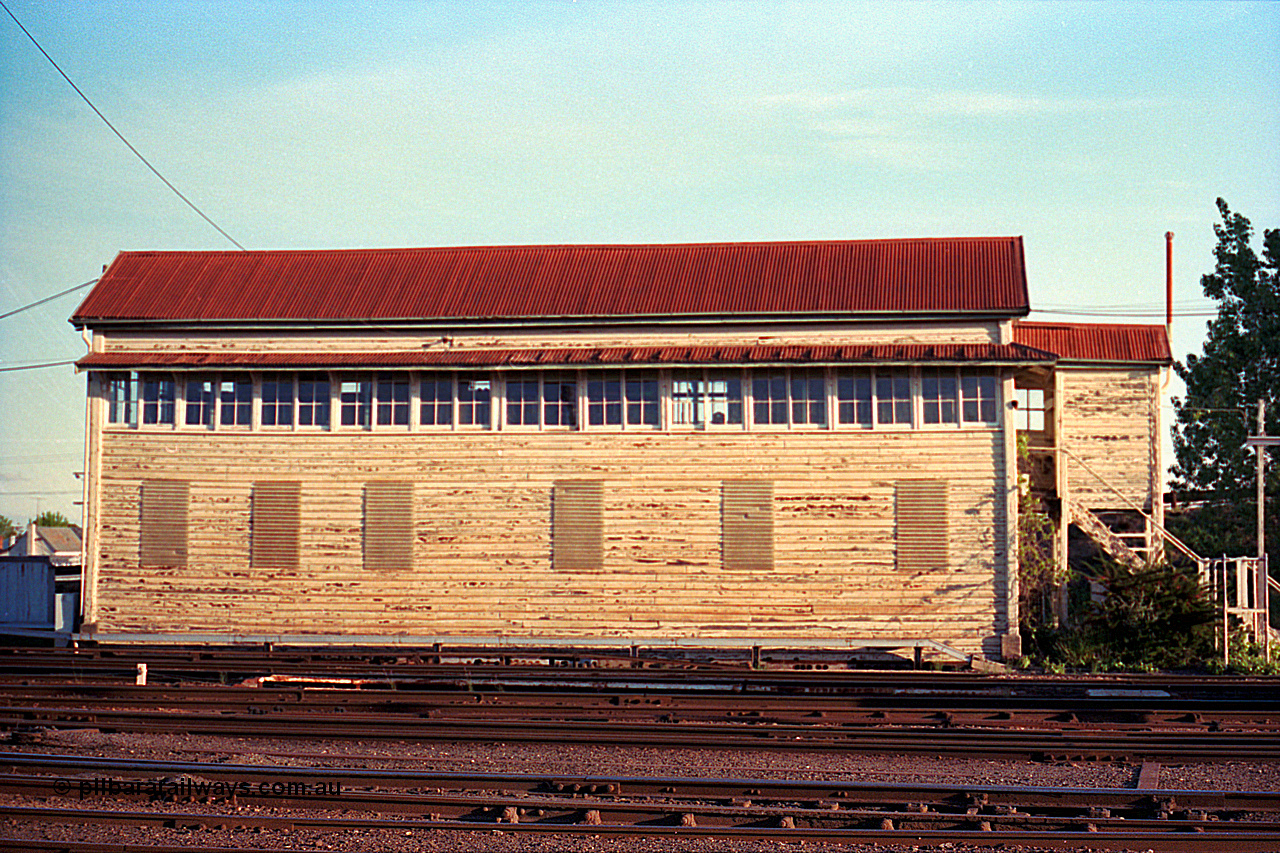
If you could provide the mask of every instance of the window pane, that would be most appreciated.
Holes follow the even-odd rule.
[[[996,378],[993,373],[973,370],[964,370],[961,375],[962,416],[965,422],[995,424],[997,411],[996,398]]]
[[[173,378],[160,374],[142,374],[140,385],[142,403],[142,423],[147,424],[173,424],[175,420],[175,384]]]
[[[129,373],[110,374],[107,380],[106,393],[108,408],[108,423],[117,424],[136,426],[134,400],[135,374]]]
[[[659,386],[657,374],[649,372],[627,372],[626,377],[626,416],[628,425],[644,425],[654,427],[659,426]]]
[[[293,377],[288,374],[264,374],[262,381],[262,399],[261,418],[263,426],[291,426],[293,417]]]
[[[377,424],[382,425],[406,426],[409,421],[409,380],[406,374],[383,374],[378,377],[376,390],[377,400]]]
[[[856,424],[869,427],[872,423],[872,385],[870,372],[866,370],[843,372],[837,376],[837,398],[839,409],[839,419],[841,423]]]
[[[699,403],[702,392],[702,379],[688,372],[683,372],[673,377],[672,392],[672,423],[679,425],[701,425],[701,408]]]
[[[373,390],[373,382],[368,379],[343,379],[340,383],[339,390],[341,410],[341,426],[370,427]]]
[[[186,416],[185,420],[188,425],[197,425],[210,426],[213,420],[214,398],[213,380],[209,378],[193,378],[188,379],[186,389]]]
[[[459,425],[479,426],[486,428],[490,427],[491,383],[487,376],[477,375],[463,375],[458,377]]]
[[[452,411],[453,395],[452,380],[450,374],[424,374],[421,379],[420,390],[420,424],[424,426],[452,426],[453,415]]]
[[[1025,388],[1015,388],[1015,397],[1017,404],[1015,423],[1017,429],[1041,431],[1045,429],[1045,393],[1043,389]]]
[[[787,387],[785,371],[768,372],[762,371],[754,371],[752,380],[753,416],[755,424],[768,425],[787,424]]]
[[[536,377],[530,378],[509,379],[506,384],[507,400],[507,423],[513,425],[531,425],[536,426],[538,422],[538,381]]]
[[[219,384],[220,408],[219,425],[228,426],[246,426],[250,425],[252,406],[252,383],[248,375],[224,377]]]
[[[791,420],[793,424],[826,425],[826,397],[825,380],[822,370],[800,370],[792,369],[791,374]]]
[[[544,412],[544,424],[551,426],[576,426],[577,385],[575,376],[563,374],[545,374],[543,381],[543,391],[542,396]]]
[[[300,374],[298,378],[298,406],[299,412],[298,421],[300,426],[328,427],[330,419],[330,384],[327,374]]]
[[[923,419],[925,424],[957,423],[957,379],[955,369],[923,369],[921,382],[923,409]]]
[[[722,372],[708,372],[706,383],[706,407],[711,425],[739,424],[743,422],[742,382],[741,375]]]
[[[910,387],[910,375],[905,371],[899,370],[877,371],[876,383],[877,422],[881,424],[912,424]]]
[[[622,425],[622,382],[621,373],[599,373],[590,375],[587,382],[588,410],[588,423],[593,426],[610,425]]]

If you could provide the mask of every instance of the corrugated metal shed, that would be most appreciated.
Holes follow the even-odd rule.
[[[905,344],[899,345],[829,346],[730,346],[532,349],[452,349],[351,353],[269,352],[195,352],[117,351],[89,354],[76,363],[80,369],[164,369],[189,370],[238,369],[405,368],[425,367],[482,368],[486,367],[625,366],[688,364],[869,363],[1052,363],[1054,355],[1018,344]]]
[[[273,251],[122,252],[71,318],[78,325],[131,321],[298,321],[515,319],[890,313],[1026,315],[1028,299],[1021,237],[704,244],[535,246]]]
[[[1019,344],[1054,353],[1063,361],[1171,363],[1171,352],[1165,327],[1157,325],[1065,323],[1030,322],[1019,321],[1014,324],[1014,341]]]

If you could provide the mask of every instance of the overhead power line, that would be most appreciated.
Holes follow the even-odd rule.
[[[29,304],[0,315],[0,320],[46,303],[63,296],[90,286],[96,283],[99,279],[95,279],[89,281],[62,291]]]
[[[175,194],[211,226],[240,250],[245,251],[245,247],[232,237],[199,208],[150,163],[105,116],[61,68],[18,19],[4,2],[0,0],[0,5],[9,15],[28,38],[53,66],[63,78],[108,127],[129,149],[141,162]]]
[[[75,364],[75,360],[66,360],[9,367],[0,367],[0,372],[7,372],[31,370]]]
[[[1032,313],[1039,313],[1088,316],[1128,317],[1138,318],[1143,317],[1152,317],[1161,318],[1167,315],[1164,310],[1123,309],[1119,310],[1102,307],[1098,308],[1068,308],[1032,307]],[[1187,310],[1173,312],[1174,317],[1208,317],[1217,316],[1218,312],[1214,310]]]

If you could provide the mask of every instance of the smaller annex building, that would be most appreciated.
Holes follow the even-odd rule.
[[[1170,359],[1164,328],[1031,323],[1020,237],[733,244],[532,246],[368,250],[120,253],[71,319],[91,343],[78,368],[88,374],[84,635],[99,638],[507,644],[946,647],[993,658],[1017,653],[1016,511],[1020,482],[1030,479],[1070,521],[1117,510],[1160,524],[1160,387]],[[1031,474],[1019,471],[1017,436],[1024,432],[1035,456]]]

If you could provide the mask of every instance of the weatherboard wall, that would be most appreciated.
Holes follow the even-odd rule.
[[[764,332],[760,326],[655,324],[642,326],[582,325],[575,329],[517,328],[474,330],[463,325],[443,326],[437,331],[409,330],[371,323],[364,328],[331,330],[275,328],[268,331],[224,329],[214,331],[114,330],[94,333],[94,351],[249,353],[304,352],[390,352],[430,348],[503,349],[552,349],[582,347],[733,346],[800,344],[811,346],[829,344],[1008,343],[1011,339],[1010,323],[955,320],[930,323],[874,322],[829,324],[771,323]]]
[[[997,655],[1007,624],[1006,444],[1000,430],[596,433],[314,433],[150,432],[106,429],[99,438],[93,619],[99,632],[298,635],[315,634],[521,639],[722,639],[756,642],[921,638],[937,640],[970,652]],[[942,568],[901,572],[895,559],[895,486],[904,479],[945,482],[949,549]],[[773,483],[773,569],[726,569],[721,558],[722,482],[743,479]],[[552,564],[552,496],[557,480],[602,480],[603,561],[599,569],[558,569]],[[412,482],[413,565],[408,569],[368,569],[362,557],[363,491],[370,481]],[[140,497],[144,480],[189,481],[187,567],[142,569],[139,559]],[[299,558],[296,570],[251,568],[253,483],[266,480],[300,482]]]
[[[1160,367],[1109,365],[1094,367],[1058,367],[1061,399],[1058,404],[1061,430],[1058,443],[1066,452],[1066,487],[1071,497],[1091,509],[1131,509],[1134,505],[1156,516],[1157,524],[1162,520],[1160,437]]]

